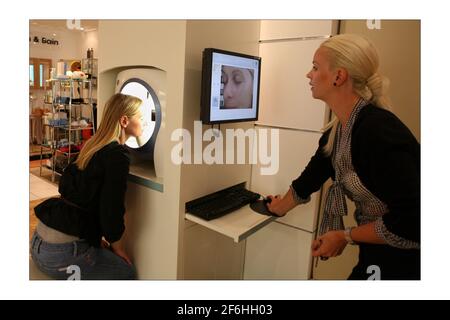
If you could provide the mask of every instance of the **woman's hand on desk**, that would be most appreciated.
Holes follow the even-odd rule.
[[[271,195],[267,196],[266,199],[268,198],[271,199],[270,204],[268,201],[267,206],[270,212],[279,216],[283,216],[293,208],[297,205],[297,204],[294,199],[291,189],[289,189],[289,190],[281,199],[280,195],[273,196]]]
[[[272,195],[268,195],[266,198],[266,205],[270,212],[279,216],[283,216],[288,212],[283,210],[283,206],[282,199],[279,195],[274,196]]]

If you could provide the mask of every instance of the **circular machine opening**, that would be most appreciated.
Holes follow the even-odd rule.
[[[145,82],[139,79],[130,79],[125,82],[120,91],[121,93],[134,96],[139,98],[143,101],[140,108],[141,108],[143,132],[142,136],[137,138],[131,137],[127,140],[125,144],[132,149],[142,149],[140,148],[150,149],[147,151],[153,151],[157,133],[159,129],[161,118],[161,110],[159,101],[153,89]]]

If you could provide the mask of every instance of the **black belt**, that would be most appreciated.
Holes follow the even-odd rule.
[[[62,196],[60,196],[60,200],[61,199],[67,204],[70,206],[74,207],[82,211],[87,212],[88,212],[88,210],[66,199]]]

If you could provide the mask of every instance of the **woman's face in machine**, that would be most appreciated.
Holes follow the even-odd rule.
[[[137,114],[129,118],[129,122],[126,128],[125,127],[125,131],[128,136],[139,137],[142,135],[143,131],[143,124],[142,126],[143,118],[140,110]]]

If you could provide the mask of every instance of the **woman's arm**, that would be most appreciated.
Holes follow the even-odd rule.
[[[376,196],[386,204],[388,209],[386,213],[375,221],[375,231],[379,237],[383,238],[387,244],[394,247],[408,249],[420,247],[420,147],[413,135],[394,115],[385,111],[381,111],[364,120],[353,132],[352,149],[353,164],[358,175],[365,186]]]
[[[282,216],[299,204],[309,202],[311,193],[318,191],[322,185],[326,180],[334,175],[334,170],[331,163],[331,159],[323,154],[322,149],[327,142],[329,130],[320,137],[318,148],[306,167],[298,178],[294,180],[288,192],[283,197],[270,195],[267,197],[272,200],[268,207],[271,212],[277,215]]]
[[[127,186],[127,178],[129,170],[129,164],[130,160],[127,154],[122,150],[120,146],[116,146],[115,148],[105,155],[104,168],[104,181],[100,192],[99,203],[100,227],[101,225],[102,234],[108,242],[113,243],[120,240],[125,229],[124,221],[125,207],[125,197]]]

